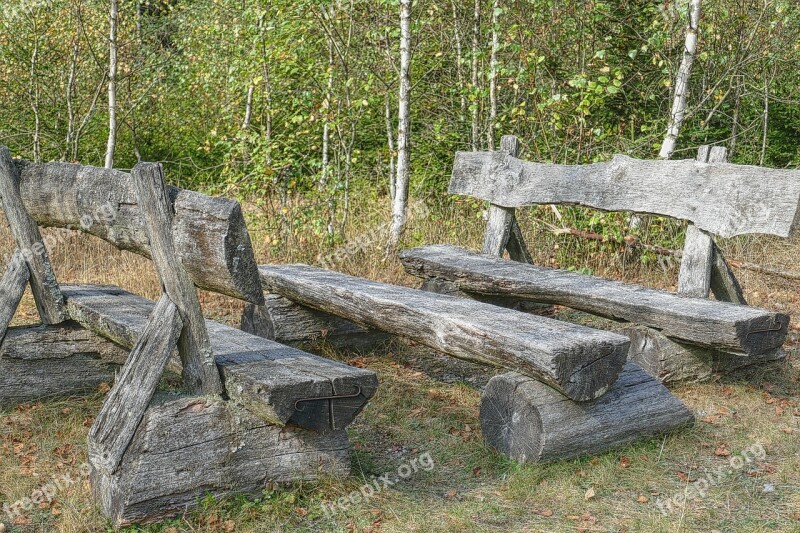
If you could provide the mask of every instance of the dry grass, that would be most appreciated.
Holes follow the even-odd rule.
[[[317,347],[326,356],[375,369],[381,378],[380,391],[349,431],[354,446],[353,477],[300,485],[288,490],[266,490],[260,500],[202,501],[199,509],[172,521],[131,531],[195,532],[252,531],[643,531],[800,531],[800,408],[797,403],[800,380],[797,359],[798,333],[791,331],[789,362],[703,384],[682,386],[673,391],[697,413],[697,426],[670,436],[648,440],[596,457],[539,466],[519,466],[485,448],[477,425],[480,388],[494,371],[435,355],[428,349],[398,340],[381,353],[360,354],[339,352],[325,345]],[[0,503],[17,501],[63,473],[78,475],[85,456],[85,433],[103,400],[100,391],[93,396],[27,406],[0,413]],[[589,269],[595,273],[672,289],[677,268],[639,268],[642,259],[601,246],[553,236],[531,219],[545,214],[527,212],[521,219],[538,264]],[[69,234],[52,254],[61,282],[115,284],[152,298],[157,296],[158,284],[150,262],[93,240]],[[352,217],[347,240],[367,242],[363,250],[348,254],[333,265],[341,271],[395,283],[414,284],[396,261],[383,259],[381,224],[387,223],[383,205],[362,205]],[[5,524],[6,531],[81,532],[111,529],[93,506],[85,479],[58,494],[54,505],[28,514],[29,523]],[[482,229],[479,205],[466,203],[437,209],[430,217],[417,217],[408,238],[410,244],[451,243],[478,248]],[[250,223],[260,262],[318,262],[320,236],[308,230],[279,235],[260,213]],[[427,450],[437,466],[331,519],[324,515],[321,505],[354,491],[374,475],[392,471]],[[797,243],[753,237],[722,243],[730,257],[791,268],[800,248]],[[739,272],[750,302],[797,315],[800,309],[793,285],[779,279]],[[726,471],[703,498],[677,506],[672,514],[662,515],[655,502],[684,490],[689,480],[721,467]],[[204,292],[202,299],[207,315],[236,324],[242,304]],[[767,458],[727,474],[725,450],[735,454],[758,442],[764,446]],[[27,295],[15,323],[35,321],[31,298]],[[10,250],[10,238],[1,233],[0,253]],[[326,246],[323,256],[337,249]],[[595,497],[585,499],[590,488]]]

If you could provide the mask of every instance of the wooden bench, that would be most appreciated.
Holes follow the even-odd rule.
[[[344,429],[364,407],[377,389],[377,376],[369,370],[354,368],[267,340],[203,318],[195,285],[261,305],[264,299],[247,229],[238,203],[167,187],[159,165],[140,164],[130,173],[57,163],[39,165],[13,161],[6,147],[0,149],[0,201],[18,248],[0,283],[0,406],[80,392],[119,376],[88,434],[91,488],[103,512],[118,525],[158,520],[195,506],[202,495],[260,494],[266,483],[313,479],[323,475],[346,475],[350,469],[349,442]],[[153,258],[164,294],[156,303],[114,287],[59,286],[37,225],[82,229],[119,247]],[[26,285],[30,284],[43,326],[7,328]],[[184,389],[176,391],[158,390],[166,365],[179,358]]]
[[[511,372],[493,377],[484,391],[481,406],[481,425],[486,443],[520,462],[537,462],[601,451],[656,431],[661,424],[672,428],[691,421],[691,414],[651,376],[665,382],[706,379],[714,372],[780,359],[789,326],[788,315],[747,306],[741,288],[711,234],[727,237],[751,233],[765,233],[786,237],[794,230],[800,203],[800,172],[726,164],[725,149],[701,147],[696,161],[642,161],[619,155],[606,163],[578,166],[540,164],[518,160],[519,141],[507,135],[498,152],[457,153],[449,192],[474,197],[491,203],[482,254],[451,246],[432,246],[403,251],[401,258],[407,271],[423,279],[425,288],[470,298],[492,298],[503,306],[518,302],[558,304],[630,324],[619,331],[631,337],[630,361],[610,392],[593,401],[576,404],[536,381]],[[561,270],[534,266],[515,217],[515,208],[539,204],[580,205],[610,211],[619,210],[668,216],[689,221],[676,294]],[[507,250],[512,261],[501,259]],[[712,290],[717,300],[708,300]]]
[[[504,136],[500,152],[457,153],[449,192],[491,202],[482,255],[451,247],[428,247],[404,251],[402,259],[407,271],[443,291],[482,298],[488,296],[558,304],[630,324],[620,331],[631,337],[631,358],[664,382],[706,380],[713,372],[781,358],[790,320],[787,315],[747,306],[742,291],[711,234],[727,237],[752,233],[764,233],[786,237],[794,230],[800,202],[800,172],[727,164],[724,148],[701,147],[697,160],[673,161],[643,161],[617,155],[611,162],[575,166],[542,164],[518,160],[518,140]],[[582,205],[604,210],[619,210],[668,216],[689,221],[676,294],[575,273],[499,260],[506,249],[513,260],[531,263],[515,218],[515,207],[538,204]],[[707,299],[712,290],[717,300]]]

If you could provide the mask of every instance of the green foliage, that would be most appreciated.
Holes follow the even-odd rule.
[[[399,40],[398,1],[248,0],[147,0],[122,2],[120,17],[119,129],[118,166],[133,166],[138,151],[143,159],[165,161],[173,183],[239,196],[279,218],[282,207],[299,194],[311,208],[299,219],[275,223],[281,235],[297,223],[333,244],[346,232],[349,198],[365,194],[388,207],[390,161],[394,156],[387,143],[386,105],[396,130]],[[681,57],[686,19],[686,3],[661,1],[507,0],[499,7],[498,114],[493,132],[487,132],[491,7],[485,4],[478,50],[472,51],[472,2],[457,0],[451,4],[422,0],[414,4],[412,82],[412,196],[445,191],[454,150],[470,149],[472,111],[477,113],[482,146],[508,132],[522,138],[525,158],[571,164],[605,160],[615,153],[655,158],[666,127],[676,69]],[[795,1],[775,0],[753,3],[724,0],[704,5],[699,47],[688,95],[689,111],[680,138],[678,157],[692,157],[698,143],[728,144],[735,162],[783,166],[800,164],[800,95],[796,78],[800,63],[800,7]],[[104,0],[28,0],[0,10],[0,141],[21,157],[102,163],[107,133],[107,6]],[[575,214],[577,227],[623,228],[617,219],[587,219]],[[470,82],[472,58],[477,60],[479,79],[475,88]],[[323,154],[323,131],[329,131],[327,158]]]

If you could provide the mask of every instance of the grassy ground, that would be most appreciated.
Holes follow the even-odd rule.
[[[350,429],[353,451],[353,476],[284,488],[269,487],[258,500],[202,501],[199,508],[176,520],[129,531],[178,532],[279,531],[643,531],[800,531],[800,370],[797,331],[791,331],[788,361],[701,384],[684,385],[673,390],[697,415],[696,427],[671,435],[647,440],[603,455],[547,465],[515,465],[484,446],[477,421],[480,389],[495,371],[437,355],[426,348],[398,340],[376,353],[344,353],[322,344],[313,349],[326,356],[378,371],[381,383],[378,394]],[[0,514],[0,531],[86,532],[112,529],[93,506],[83,471],[86,433],[102,402],[104,389],[88,397],[28,405],[0,413],[0,504],[16,501],[57,480],[61,485],[52,504],[11,521]],[[538,263],[586,269],[598,274],[671,289],[676,278],[675,264],[641,269],[642,257],[548,235],[533,218],[546,216],[539,212],[526,214],[522,222]],[[150,263],[80,236],[66,235],[52,255],[61,281],[117,284],[149,297],[157,297],[158,285]],[[396,283],[414,284],[395,262],[382,260],[381,206],[363,206],[353,217],[347,240],[362,244],[334,257],[332,266],[340,270]],[[468,205],[439,210],[417,220],[409,237],[412,244],[450,242],[477,248],[481,230],[480,211]],[[259,226],[260,215],[251,226],[259,260],[319,262],[317,238],[309,232],[277,236],[272,225]],[[741,272],[741,279],[751,303],[796,314],[800,307],[794,286],[781,279]],[[765,239],[743,239],[723,244],[731,257],[791,268],[800,245]],[[326,506],[385,473],[393,474],[415,460],[429,466],[364,501],[332,516]],[[242,304],[204,292],[201,297],[208,316],[236,324]],[[26,323],[36,320],[29,294],[15,322]],[[731,459],[763,446],[764,456],[742,466]],[[707,490],[685,502],[677,496],[698,483]],[[10,249],[9,237],[0,233],[0,253]],[[66,486],[63,476],[68,474],[76,483]],[[663,503],[672,498],[672,510]]]

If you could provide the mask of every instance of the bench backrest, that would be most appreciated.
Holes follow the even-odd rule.
[[[725,147],[701,147],[696,160],[640,160],[617,154],[610,162],[574,166],[536,163],[518,159],[519,140],[512,136],[503,136],[498,152],[457,152],[449,192],[489,201],[490,207],[483,249],[484,254],[502,255],[507,249],[512,260],[532,263],[515,216],[515,208],[540,204],[559,204],[580,205],[608,211],[625,211],[661,215],[689,221],[678,281],[678,292],[685,296],[708,297],[712,290],[718,299],[742,304],[746,303],[741,287],[713,239],[712,234],[728,237],[759,232],[788,238],[797,226],[800,206],[800,171],[729,164]]]
[[[31,163],[18,160],[20,194],[25,208],[37,225],[80,230],[103,239],[120,249],[151,257],[147,228],[137,198],[131,174],[122,171],[64,163]],[[263,296],[250,237],[239,203],[229,199],[213,197],[169,186],[168,191],[170,206],[174,216],[172,231],[177,255],[197,287],[263,305]]]
[[[618,154],[609,162],[581,165],[560,165],[523,161],[506,151],[491,152],[457,152],[449,193],[469,196],[488,201],[494,205],[511,208],[541,204],[564,204],[581,205],[608,211],[627,211],[667,216],[692,222],[699,228],[723,237],[759,233],[788,237],[796,226],[800,199],[800,171],[720,163],[707,163],[694,160],[641,160]]]

